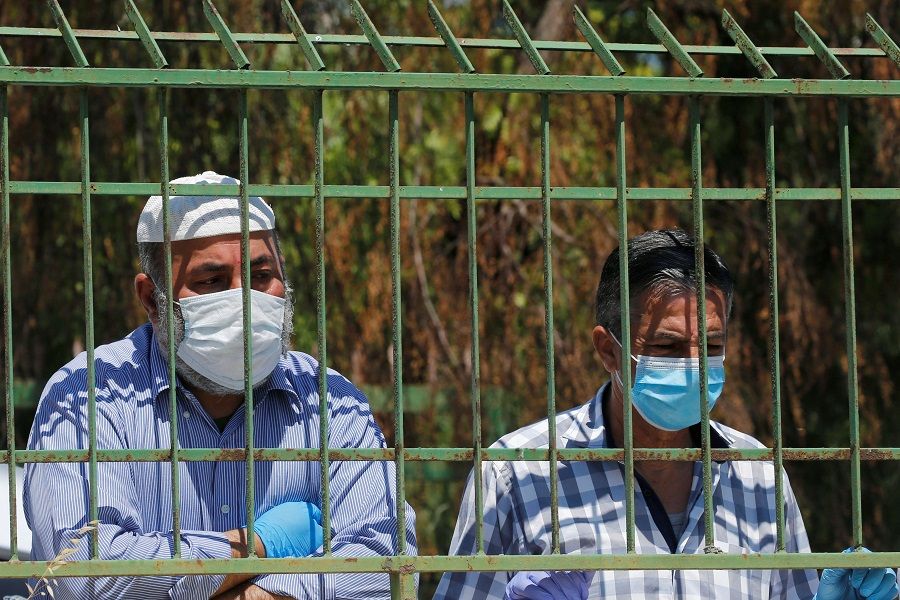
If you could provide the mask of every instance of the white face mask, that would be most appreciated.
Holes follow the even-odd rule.
[[[178,301],[184,322],[184,338],[178,346],[177,355],[199,374],[222,386],[235,391],[244,391],[244,358],[242,288],[236,288],[225,291],[189,297]],[[285,299],[251,289],[250,298],[252,340],[252,385],[256,386],[265,380],[272,372],[278,363],[282,353],[282,332],[285,304]]]

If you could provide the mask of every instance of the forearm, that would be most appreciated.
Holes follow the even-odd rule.
[[[269,598],[273,597],[263,590],[258,590],[266,596],[244,595],[239,594],[254,593],[244,591],[249,587],[260,589],[250,585],[239,586],[257,575],[254,573],[228,574],[216,591],[217,597],[230,598]],[[247,543],[246,529],[242,528],[224,532],[231,549],[231,558],[243,558],[249,555]],[[255,548],[257,556],[263,559],[266,555],[264,545],[258,535],[254,533],[255,539]],[[240,595],[222,595],[226,592],[234,593]]]
[[[251,583],[245,583],[216,596],[212,600],[292,600],[291,596],[286,596],[273,594]]]
[[[274,573],[257,576],[252,582],[273,594],[303,599],[335,600],[341,598],[365,598],[369,600],[388,600],[390,596],[390,580],[387,574],[377,573],[293,573],[295,574]],[[395,552],[390,539],[362,538],[354,541],[347,534],[334,536],[332,558],[356,558],[368,556],[389,556]],[[408,534],[407,552],[416,555],[416,546],[410,530]]]
[[[223,575],[192,575],[183,577],[171,575],[130,576],[79,578],[59,578],[59,597],[138,598],[145,600],[163,600],[171,598],[195,598],[211,596],[221,583]],[[136,533],[110,523],[103,523],[97,528],[101,560],[118,560],[147,561],[172,559],[174,540],[171,532],[154,532]],[[45,527],[40,527],[34,536],[35,544],[33,558],[37,560],[51,560],[61,553],[70,539],[79,539],[76,552],[66,557],[67,561],[88,560],[91,555],[90,532],[80,536],[78,530],[64,530],[55,534],[47,533]],[[189,560],[225,559],[230,557],[231,553],[227,539],[222,532],[181,531],[182,556]]]

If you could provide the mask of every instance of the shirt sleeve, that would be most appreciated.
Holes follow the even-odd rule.
[[[815,569],[795,569],[793,570],[777,570],[772,572],[770,598],[788,600],[809,600],[813,598],[818,587],[818,576]],[[784,473],[785,521],[785,551],[796,553],[810,553],[810,547],[802,516],[798,504],[791,487],[786,473]]]
[[[91,533],[78,534],[78,530],[89,524],[90,498],[89,469],[87,463],[31,463],[26,466],[25,479],[24,510],[33,536],[33,560],[51,560],[65,549],[74,546],[77,550],[64,560],[85,560],[91,557]],[[128,463],[98,463],[98,523],[95,528],[99,539],[99,557],[105,560],[151,560],[172,558],[174,546],[173,531],[144,531],[140,508],[142,498],[133,483]],[[41,398],[27,448],[35,450],[75,450],[88,448],[86,379],[84,369],[72,370],[67,368],[57,373],[48,383]],[[209,598],[220,585],[225,576],[166,576],[75,578],[57,578],[53,596],[58,599],[117,598],[137,598],[141,600],[172,598]],[[104,449],[126,448],[120,433],[125,429],[110,392],[100,389],[97,396],[97,447]],[[231,557],[230,546],[222,532],[181,531],[183,557],[194,560]]]
[[[521,544],[516,542],[515,532],[517,527],[511,492],[511,482],[506,462],[484,462],[482,466],[483,508],[483,537],[485,554],[522,554]],[[502,599],[511,574],[507,572],[446,572],[440,582],[433,600],[454,600],[462,598]],[[473,471],[469,477],[461,503],[460,512],[449,551],[449,555],[474,555],[477,549],[476,536],[476,509]]]
[[[384,556],[396,555],[398,551],[397,493],[394,463],[382,461],[336,461],[330,464],[330,496],[332,539],[332,555],[338,557]],[[329,574],[270,574],[254,578],[253,583],[271,593],[302,599],[350,600],[387,599],[391,596],[389,574],[357,573],[333,573]],[[330,403],[329,448],[385,448],[384,438],[370,411],[364,395],[340,376],[329,376],[329,387],[335,386],[341,395],[332,398]],[[407,503],[405,525],[406,553],[416,556],[415,513]],[[320,548],[316,556],[323,555]]]

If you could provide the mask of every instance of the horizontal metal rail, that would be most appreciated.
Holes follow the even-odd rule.
[[[900,563],[900,552],[859,553],[688,554],[581,554],[438,556],[275,558],[245,558],[194,560],[175,559],[155,560],[97,560],[65,562],[54,568],[53,577],[89,576],[94,577],[150,575],[202,575],[256,573],[360,573],[375,572],[398,573],[441,573],[449,571],[589,570],[699,569],[706,570],[763,569],[787,569],[893,567]],[[45,571],[46,563],[35,561],[12,561],[3,564],[3,576],[16,577],[41,576]]]
[[[296,71],[96,68],[64,67],[0,67],[0,84],[59,86],[124,87],[167,87],[337,90],[346,89],[411,90],[542,93],[564,94],[573,93],[590,93],[654,95],[795,96],[900,97],[900,80],[862,80],[710,78],[610,76],[441,73]]]
[[[150,33],[157,42],[190,42],[221,43],[216,33],[194,32],[154,32]],[[284,44],[296,44],[296,38],[290,33],[233,32],[234,39],[239,42],[255,44],[267,43]],[[456,39],[463,48],[521,50],[523,46],[515,39],[471,38],[460,37]],[[308,36],[315,45],[369,45],[369,40],[362,34],[320,34],[308,32]],[[132,31],[117,31],[90,29],[73,29],[76,38],[83,40],[102,40],[139,41],[138,35]],[[414,36],[393,36],[385,35],[381,38],[389,46],[430,47],[445,47],[441,37]],[[61,38],[59,30],[52,28],[34,28],[5,26],[0,28],[0,37],[35,38]],[[532,40],[535,48],[542,51],[569,51],[592,52],[592,48],[587,42],[571,41]],[[606,42],[608,49],[614,52],[668,54],[663,44],[643,43],[618,43]],[[732,46],[700,45],[683,44],[686,53],[697,55],[741,55],[740,49]],[[815,56],[813,50],[808,47],[771,46],[757,48],[764,56]],[[836,56],[868,57],[886,57],[885,52],[879,48],[830,48]]]
[[[11,181],[9,187],[10,195],[30,194],[43,195],[78,195],[81,189],[81,182]],[[537,186],[525,187],[505,186],[475,186],[475,199],[480,201],[503,200],[541,200],[541,188]],[[159,193],[160,183],[100,182],[90,182],[90,190],[93,196],[144,196]],[[332,199],[373,198],[390,198],[390,186],[338,184],[323,185],[324,195]],[[419,186],[399,186],[400,199],[429,199],[462,200],[466,198],[466,186]],[[585,201],[616,200],[616,187],[551,187],[550,196],[552,200],[581,200]],[[837,201],[841,199],[841,188],[776,188],[775,199],[780,202],[809,201]],[[315,198],[315,186],[306,184],[251,184],[247,186],[250,194],[272,198],[285,197]],[[711,188],[703,188],[703,201],[766,201],[766,189],[758,187],[736,188]],[[691,188],[651,188],[631,187],[626,190],[626,198],[635,201],[667,200],[691,201]],[[200,192],[217,195],[235,195],[239,193],[236,185],[221,185],[169,184],[168,188],[170,195],[187,195]],[[883,201],[900,200],[900,188],[891,187],[877,188],[860,188],[851,189],[851,200]]]
[[[476,457],[472,448],[456,447],[406,448],[403,452],[404,460],[419,461],[470,462]],[[171,459],[171,449],[124,449],[111,450],[97,449],[97,462],[165,462]],[[15,463],[87,462],[89,455],[87,450],[15,450]],[[244,448],[180,448],[177,457],[184,462],[245,461],[248,454]],[[323,454],[320,448],[256,448],[252,454],[254,461],[318,461]],[[550,452],[545,448],[491,448],[480,450],[480,459],[484,461],[548,461]],[[327,453],[330,461],[394,461],[397,455],[393,448],[330,448]],[[625,450],[612,448],[561,448],[555,451],[561,461],[624,461]],[[784,459],[793,461],[848,460],[851,456],[852,449],[835,447],[821,448],[783,448]],[[701,458],[701,448],[634,448],[634,460],[645,461],[671,460],[676,461],[695,461]],[[772,448],[744,449],[714,449],[710,452],[713,461],[772,461],[774,456]],[[871,461],[887,461],[900,460],[900,448],[879,447],[875,448],[860,448],[861,459]],[[0,461],[8,461],[8,452],[1,451]]]

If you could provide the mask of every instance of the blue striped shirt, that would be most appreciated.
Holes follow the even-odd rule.
[[[97,444],[98,449],[169,449],[170,443],[169,378],[165,360],[149,322],[121,341],[96,348]],[[167,462],[99,463],[99,538],[101,559],[165,559],[173,557],[171,468]],[[332,547],[335,556],[393,555],[397,553],[396,487],[393,463],[337,461],[330,464]],[[222,532],[246,525],[246,483],[244,462],[181,462],[180,473],[182,556],[187,559],[230,558],[231,548]],[[318,363],[308,355],[291,351],[279,364],[268,381],[254,392],[254,440],[257,448],[319,448]],[[48,560],[57,555],[89,520],[89,475],[86,463],[28,464],[24,499],[26,518],[33,532],[33,560]],[[86,356],[83,352],[55,374],[44,388],[27,448],[39,450],[67,450],[88,448]],[[222,583],[223,575],[58,579],[55,598],[209,598]],[[329,447],[385,447],[385,441],[363,394],[338,372],[328,370]],[[266,574],[251,581],[269,592],[299,598],[388,598],[388,574],[354,574]],[[320,467],[318,462],[255,462],[256,517],[279,504],[290,501],[320,502]],[[244,406],[242,404],[221,432],[193,394],[178,385],[178,442],[180,448],[244,448]],[[408,551],[415,554],[415,513],[407,506],[406,536]],[[69,561],[87,559],[90,554],[90,539],[86,535]]]

